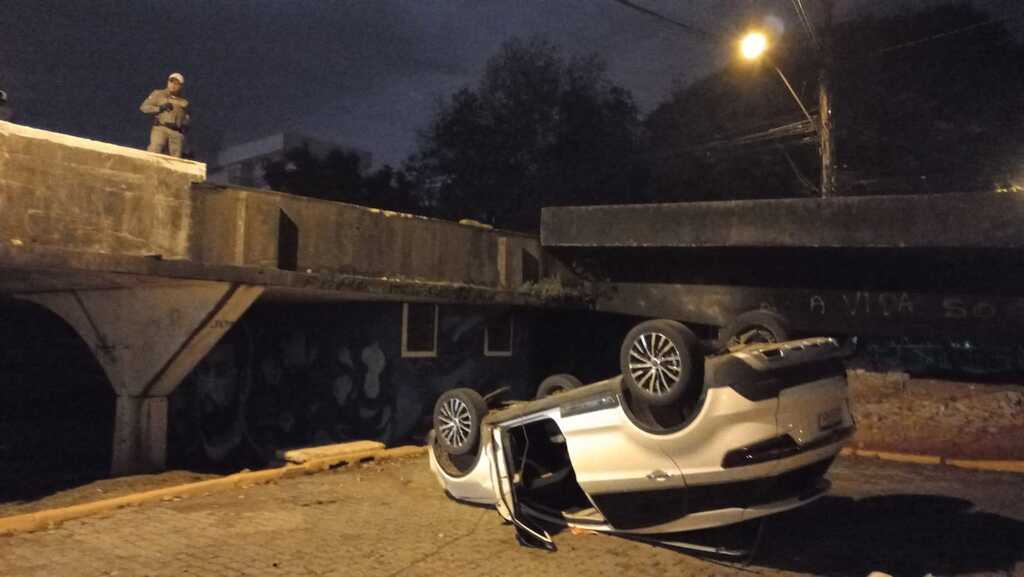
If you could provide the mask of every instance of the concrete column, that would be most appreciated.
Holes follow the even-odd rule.
[[[166,465],[167,415],[168,404],[167,397],[138,397],[117,395],[111,471],[116,475],[124,475],[155,472],[163,470]]]
[[[121,475],[162,470],[166,461],[167,397],[263,292],[263,287],[214,282],[185,281],[152,286],[23,294],[18,296],[45,306],[68,322],[91,348],[117,394],[116,416],[111,474]]]
[[[497,237],[497,261],[498,283],[497,288],[504,289],[509,289],[509,283],[508,242],[508,237]]]

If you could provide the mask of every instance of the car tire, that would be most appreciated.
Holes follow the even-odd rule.
[[[758,343],[773,343],[784,342],[791,337],[790,324],[786,318],[779,314],[772,311],[760,310],[754,310],[738,315],[735,319],[720,331],[718,341],[720,350],[728,350],[741,346]]]
[[[657,406],[665,406],[677,402],[694,379],[695,367],[700,366],[703,359],[697,338],[688,328],[678,322],[665,319],[645,321],[634,327],[626,336],[620,348],[620,367],[625,385],[633,395],[645,402]]]
[[[540,399],[555,394],[563,393],[581,387],[582,383],[579,379],[570,374],[558,374],[547,377],[543,380],[539,386],[534,399]]]
[[[479,442],[482,420],[487,411],[486,403],[477,391],[466,388],[448,390],[440,396],[433,410],[433,424],[438,446],[447,453],[454,455],[464,455],[475,451]]]

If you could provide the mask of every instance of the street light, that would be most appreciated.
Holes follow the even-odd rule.
[[[819,148],[821,153],[822,167],[822,181],[821,192],[822,196],[831,196],[834,186],[832,168],[832,153],[830,108],[826,81],[828,77],[822,76],[820,84],[821,99],[820,117],[817,121],[812,117],[807,108],[797,94],[789,81],[778,66],[773,62],[767,54],[770,46],[767,35],[759,31],[751,31],[742,37],[739,44],[740,52],[743,58],[748,61],[765,60],[775,70],[819,137]]]
[[[744,59],[751,60],[757,60],[764,54],[768,47],[768,41],[767,37],[764,33],[757,31],[752,31],[745,35],[740,42],[740,50]]]

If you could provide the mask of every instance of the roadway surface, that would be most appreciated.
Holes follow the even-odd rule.
[[[70,522],[46,531],[0,538],[0,575],[153,576],[443,575],[447,577],[517,575],[655,576],[680,575],[779,575],[802,574],[866,576],[873,569],[908,576],[981,574],[1024,576],[1024,475],[991,473],[842,457],[832,469],[833,493],[809,507],[771,519],[753,564],[745,567],[719,559],[702,558],[615,537],[564,532],[555,536],[559,551],[552,553],[517,546],[511,529],[491,510],[457,504],[443,496],[423,456],[350,467],[266,485],[136,507]]]

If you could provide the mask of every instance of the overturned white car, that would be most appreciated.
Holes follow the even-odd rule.
[[[823,476],[854,428],[848,404],[845,372],[840,360],[848,352],[833,338],[814,338],[748,346],[706,359],[691,331],[675,321],[657,320],[638,324],[625,339],[620,358],[624,375],[585,386],[568,374],[546,378],[534,401],[516,402],[491,410],[476,391],[461,388],[446,392],[436,403],[429,462],[445,491],[456,500],[494,506],[505,519],[515,523],[519,537],[550,545],[552,540],[537,521],[601,531],[644,535],[655,539],[664,534],[729,525],[802,506],[823,495],[830,485]]]

